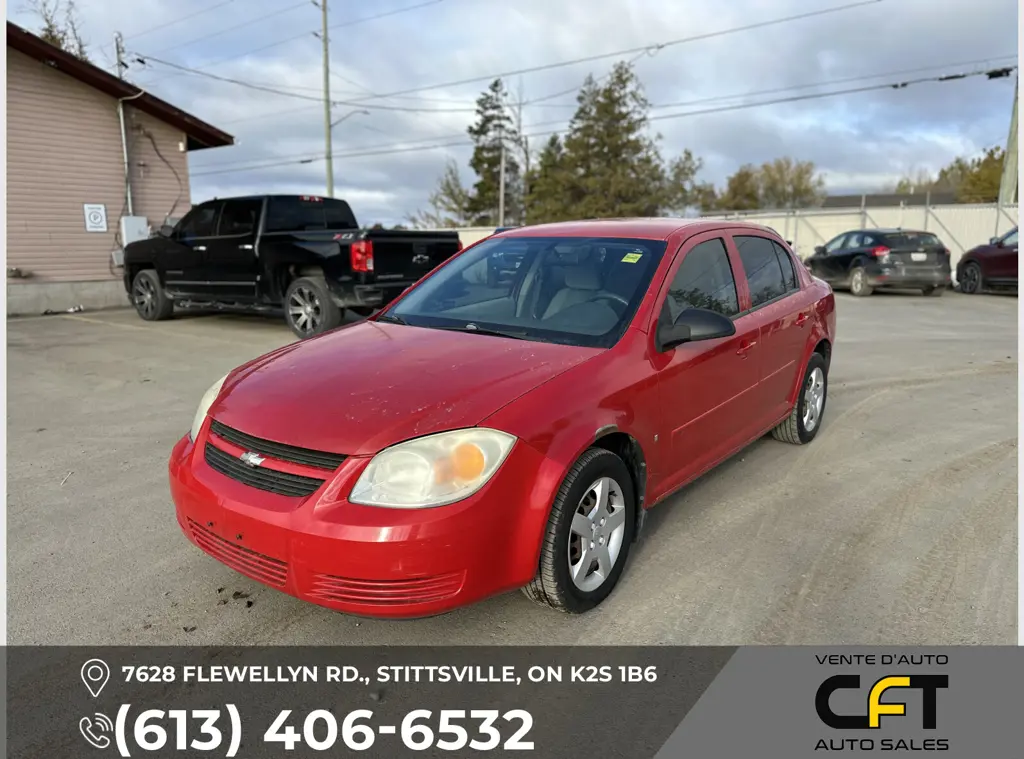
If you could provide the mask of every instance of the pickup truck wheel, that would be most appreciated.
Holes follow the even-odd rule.
[[[293,281],[287,288],[285,299],[285,316],[289,326],[299,338],[308,338],[338,327],[342,320],[342,309],[335,304],[331,298],[324,280],[310,277],[303,277]]]
[[[168,319],[173,313],[173,301],[165,294],[158,275],[154,269],[143,269],[136,274],[133,280],[131,294],[132,303],[141,318],[148,321],[155,321]]]

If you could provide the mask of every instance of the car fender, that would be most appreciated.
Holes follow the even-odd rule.
[[[796,375],[796,379],[788,397],[790,408],[796,404],[803,381],[806,368],[817,346],[823,341],[828,342],[828,353],[826,361],[830,364],[834,344],[836,325],[835,298],[830,288],[828,294],[824,297],[818,300],[814,307],[814,316],[810,322],[810,328],[801,356],[800,370]]]

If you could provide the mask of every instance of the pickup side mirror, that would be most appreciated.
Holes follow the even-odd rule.
[[[160,236],[168,238],[172,238],[174,234],[175,227],[168,224],[164,224],[159,227],[158,232]]]
[[[659,323],[656,335],[656,346],[659,352],[664,352],[682,343],[702,341],[732,336],[736,331],[734,323],[728,317],[710,310],[698,308],[689,308],[681,312],[673,324]]]

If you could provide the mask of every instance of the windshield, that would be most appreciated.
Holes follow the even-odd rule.
[[[637,310],[667,245],[662,241],[611,238],[515,237],[490,239],[474,246],[442,267],[382,315],[385,320],[396,317],[413,326],[500,332],[521,338],[591,347],[611,347],[621,336]]]

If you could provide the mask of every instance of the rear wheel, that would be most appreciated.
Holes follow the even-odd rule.
[[[818,353],[813,353],[808,363],[798,399],[789,417],[772,430],[773,437],[780,441],[799,445],[811,442],[819,430],[824,412],[827,398],[827,379],[828,369],[824,357]]]
[[[134,307],[141,318],[148,321],[155,321],[168,319],[173,313],[173,302],[164,291],[157,272],[152,269],[145,269],[138,272],[135,276],[132,283],[131,300]]]
[[[960,278],[960,287],[962,293],[969,294],[977,294],[981,292],[983,283],[981,268],[976,262],[971,261],[963,267]]]
[[[867,274],[863,267],[857,266],[851,271],[850,280],[850,289],[852,294],[860,297],[872,295],[873,289],[868,280]]]
[[[635,501],[630,473],[620,457],[604,449],[592,448],[587,450],[573,466],[560,487],[552,508],[542,546],[537,575],[522,591],[533,601],[567,613],[582,613],[598,605],[609,595],[621,576],[634,533]]]
[[[304,339],[317,335],[340,326],[342,319],[342,309],[335,304],[331,298],[325,280],[311,277],[302,277],[291,282],[286,291],[284,307],[288,325],[297,336]]]

